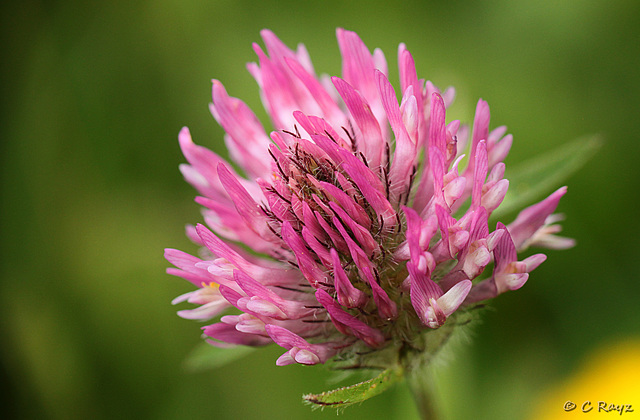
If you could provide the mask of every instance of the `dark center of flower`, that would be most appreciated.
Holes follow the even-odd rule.
[[[404,342],[416,337],[415,331],[424,329],[411,304],[408,289],[402,285],[408,275],[406,264],[397,260],[394,255],[405,240],[406,221],[399,207],[409,201],[411,188],[417,168],[413,168],[407,194],[397,205],[391,223],[376,211],[350,173],[324,153],[319,153],[314,145],[301,137],[296,127],[294,131],[284,131],[292,139],[285,149],[270,152],[275,168],[273,185],[263,187],[270,196],[270,206],[262,206],[263,212],[269,217],[269,229],[279,237],[283,222],[288,221],[296,232],[305,238],[310,254],[319,265],[332,267],[326,260],[330,250],[335,249],[339,257],[340,264],[352,285],[366,296],[364,303],[344,310],[368,325],[383,332],[384,336],[397,342]],[[350,153],[375,174],[384,185],[387,199],[389,198],[389,166],[384,164],[377,168],[370,168],[365,155],[355,151],[355,134],[344,128],[352,146]],[[371,281],[375,282],[395,307],[393,316],[381,316]],[[370,262],[371,273],[363,273],[363,263],[354,261],[354,246],[365,253],[361,256]],[[320,284],[335,297],[337,293],[334,281]],[[324,135],[339,147],[338,141],[326,131]],[[321,227],[321,232],[313,232],[314,228]],[[335,277],[334,269],[327,275]],[[282,201],[284,205],[279,207],[277,201]]]

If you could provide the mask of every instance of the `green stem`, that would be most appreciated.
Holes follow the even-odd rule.
[[[467,317],[457,312],[441,327],[435,330],[430,330],[424,333],[414,342],[410,345],[405,345],[401,350],[400,362],[404,369],[408,385],[415,401],[422,420],[440,420],[440,413],[437,406],[434,392],[435,388],[430,367],[434,358],[450,340],[458,321],[465,321]]]
[[[415,367],[407,373],[407,382],[417,407],[421,420],[438,420],[440,417],[436,409],[436,405],[434,399],[434,386],[429,374],[425,365]]]

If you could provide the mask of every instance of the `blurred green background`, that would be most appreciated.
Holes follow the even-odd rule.
[[[2,73],[1,153],[2,159],[2,277],[0,288],[3,417],[25,419],[294,419],[336,418],[333,410],[313,411],[299,402],[302,393],[328,390],[331,375],[322,368],[294,366],[276,368],[274,361],[283,350],[273,346],[219,369],[196,373],[186,372],[182,362],[199,341],[199,324],[177,318],[170,299],[191,289],[188,283],[165,274],[164,246],[196,252],[183,234],[183,225],[201,220],[193,189],[183,181],[176,166],[183,161],[176,139],[180,127],[188,125],[196,142],[222,152],[222,132],[209,113],[211,78],[222,80],[231,95],[244,99],[266,123],[256,85],[244,66],[255,59],[251,46],[262,28],[271,28],[289,47],[305,42],[317,71],[338,75],[341,67],[334,29],[339,26],[357,31],[371,50],[377,46],[385,50],[394,83],[397,79],[396,54],[398,42],[406,42],[415,59],[419,74],[444,87],[454,84],[459,94],[447,117],[470,122],[479,96],[490,102],[493,128],[506,123],[516,139],[506,167],[585,134],[601,133],[607,142],[594,159],[567,181],[570,190],[558,209],[568,215],[564,233],[578,240],[576,249],[548,253],[549,258],[521,291],[500,296],[473,331],[471,339],[440,372],[442,400],[451,419],[524,419],[531,415],[542,393],[571,376],[591,350],[639,335],[638,220],[640,104],[640,2],[596,0],[556,1],[343,1],[339,2],[122,0],[104,2],[28,0],[1,5]],[[342,419],[376,418],[411,419],[417,415],[403,386],[343,413]]]

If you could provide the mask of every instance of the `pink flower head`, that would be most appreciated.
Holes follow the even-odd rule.
[[[185,178],[201,193],[196,201],[203,206],[206,225],[188,228],[188,235],[204,249],[199,258],[169,248],[164,255],[175,267],[167,271],[193,283],[198,289],[176,299],[174,303],[186,300],[200,307],[178,312],[183,318],[216,321],[202,329],[212,344],[220,346],[246,345],[259,346],[275,342],[286,350],[276,364],[314,364],[388,348],[421,348],[417,338],[445,325],[478,302],[521,287],[546,256],[540,253],[518,262],[517,251],[533,244],[561,248],[572,246],[572,240],[551,236],[558,231],[553,213],[566,187],[523,211],[510,226],[499,223],[492,232],[488,217],[502,202],[509,186],[503,161],[513,143],[504,126],[490,131],[489,104],[479,99],[471,129],[457,121],[446,122],[446,108],[454,98],[453,88],[441,91],[430,82],[418,78],[412,56],[403,44],[398,52],[400,81],[398,93],[388,80],[386,59],[380,49],[372,53],[355,33],[338,28],[337,37],[343,60],[342,77],[317,77],[303,45],[292,51],[268,30],[261,32],[267,51],[254,44],[259,62],[248,64],[274,128],[270,135],[243,101],[229,96],[220,82],[213,81],[211,113],[226,132],[225,142],[239,172],[215,153],[193,143],[186,127],[179,134],[180,145],[189,164],[180,166]],[[230,308],[235,315],[222,315]]]

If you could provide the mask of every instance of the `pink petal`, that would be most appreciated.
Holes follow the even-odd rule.
[[[384,335],[377,329],[371,327],[343,310],[341,306],[324,290],[318,288],[316,295],[318,302],[326,308],[333,322],[347,329],[347,331],[363,341],[369,346],[374,348],[379,347],[385,342]]]
[[[394,89],[387,79],[381,72],[377,71],[376,76],[378,88],[387,117],[396,139],[396,146],[389,176],[389,189],[392,202],[396,202],[401,195],[406,193],[405,188],[407,183],[416,158],[416,145],[411,139],[402,120]]]
[[[544,200],[525,209],[520,212],[515,221],[508,226],[509,231],[513,238],[514,242],[518,248],[540,228],[544,225],[546,218],[554,212],[560,200],[567,191],[567,187],[561,187]]]
[[[348,308],[361,307],[366,301],[366,295],[361,291],[353,286],[341,264],[338,254],[335,249],[331,249],[330,254],[332,259],[332,263],[334,275],[334,286],[336,291],[338,302],[343,306]]]
[[[328,248],[324,244],[320,243],[307,227],[303,227],[301,231],[302,236],[304,240],[309,247],[318,257],[321,261],[323,265],[327,266],[331,266],[331,259]]]
[[[225,189],[231,198],[238,212],[243,218],[249,227],[261,237],[276,243],[279,242],[278,238],[267,228],[268,218],[260,209],[258,205],[247,191],[238,180],[225,165],[221,163],[218,167],[218,174]]]
[[[333,202],[329,202],[330,206],[332,209],[349,228],[360,245],[367,255],[380,254],[380,247],[369,231],[369,230],[357,223],[339,206]]]
[[[342,71],[343,79],[356,89],[361,92],[369,104],[373,104],[372,100],[379,103],[379,101],[375,85],[374,73],[375,69],[373,58],[366,46],[355,32],[347,31],[338,27],[336,32],[339,46],[343,58]],[[374,111],[377,120],[381,121],[380,116]]]
[[[325,192],[329,194],[342,209],[354,220],[368,230],[371,226],[371,221],[368,215],[364,209],[342,190],[327,182],[320,182],[319,184],[324,188]]]
[[[339,126],[345,125],[345,119],[344,114],[315,77],[308,73],[296,60],[289,58],[285,58],[285,61],[293,73],[304,85],[308,89],[309,93],[315,100],[322,111],[322,115],[326,118]]]
[[[481,205],[482,195],[482,191],[488,172],[488,162],[486,146],[486,141],[480,141],[476,148],[474,175],[473,179],[472,200],[471,210],[473,210]]]
[[[344,253],[348,252],[348,247],[346,243],[342,237],[324,218],[319,212],[315,211],[314,213],[317,221],[322,228],[324,232],[328,234],[333,244],[337,250]]]
[[[489,107],[486,101],[480,99],[477,104],[473,126],[472,140],[469,158],[469,165],[464,173],[469,176],[474,172],[476,157],[476,152],[478,144],[481,140],[486,140],[488,136],[489,130],[490,112]]]
[[[517,254],[515,246],[511,236],[507,230],[501,237],[494,251],[495,265],[494,272],[503,272],[508,264],[517,260]],[[506,229],[506,227],[501,223],[497,223],[497,229]]]
[[[411,86],[415,95],[419,95],[422,91],[417,75],[414,61],[410,52],[406,48],[405,44],[400,44],[398,52],[398,62],[400,77],[400,81],[401,91],[404,92]],[[418,97],[418,115],[422,115],[422,98]]]
[[[330,343],[320,344],[312,344],[285,328],[273,324],[265,325],[266,331],[273,340],[275,342],[282,347],[289,350],[289,351],[281,356],[276,363],[279,366],[290,364],[294,361],[303,364],[310,364],[324,363],[328,358],[333,356],[338,351]]]
[[[410,286],[410,296],[412,305],[421,321],[426,325],[428,324],[427,309],[430,305],[430,299],[437,299],[442,295],[442,291],[438,285],[426,275],[419,272],[415,267],[413,263],[407,262],[407,268],[409,269],[411,281]]]
[[[294,253],[299,269],[312,287],[317,288],[323,283],[327,283],[327,275],[317,263],[313,259],[302,238],[295,232],[290,223],[286,222],[283,222],[281,231],[283,239]]]
[[[357,143],[358,149],[362,151],[367,158],[371,167],[376,168],[382,164],[385,141],[380,130],[380,126],[369,105],[360,93],[345,81],[334,76],[331,80],[338,91],[360,131],[362,134],[362,139]]]
[[[260,346],[268,344],[273,341],[269,338],[258,335],[242,333],[242,332],[236,330],[234,326],[222,323],[217,323],[202,328],[205,335],[217,340],[230,344],[234,344],[254,346]]]
[[[437,93],[433,93],[431,99],[430,119],[429,134],[429,138],[428,142],[429,148],[435,147],[444,154],[446,151],[445,106],[442,97]]]
[[[187,179],[201,194],[222,200],[226,200],[228,196],[219,180],[217,169],[218,164],[223,163],[223,159],[213,152],[203,147],[195,145],[192,140],[188,128],[184,127],[180,132],[179,137],[179,143],[183,154],[191,166],[185,165],[181,165],[181,170]]]
[[[270,174],[270,157],[266,151],[270,143],[269,138],[266,134],[260,122],[255,115],[244,102],[236,98],[229,97],[222,84],[214,79],[212,91],[213,103],[211,107],[211,112],[221,126],[229,135],[233,143],[233,147],[237,149],[239,158],[237,160],[249,174],[255,177],[264,177]]]

